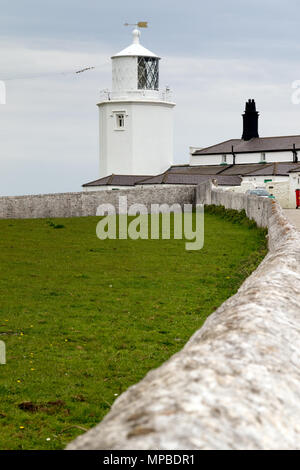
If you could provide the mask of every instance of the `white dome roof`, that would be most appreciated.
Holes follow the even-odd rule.
[[[151,57],[160,59],[161,58],[149,50],[143,47],[139,42],[140,35],[140,31],[136,29],[132,32],[133,36],[133,43],[129,46],[113,56],[110,58],[114,58],[124,56],[138,56]]]

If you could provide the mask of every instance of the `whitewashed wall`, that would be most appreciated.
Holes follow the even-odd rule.
[[[137,57],[133,56],[126,56],[122,57],[116,57],[112,59],[112,89],[113,97],[120,97],[128,92],[137,90],[138,77],[137,73],[138,69],[137,62]],[[127,94],[125,98],[128,98]]]
[[[213,155],[196,155],[194,156],[190,154],[190,165],[217,165],[222,163],[222,158],[223,154]],[[265,152],[265,160],[267,163],[278,162],[293,162],[293,156],[292,152]],[[261,152],[256,153],[237,153],[235,161],[236,164],[253,163],[259,163],[261,160]],[[227,164],[233,164],[233,158],[232,154],[227,154]],[[197,149],[193,148],[194,152]]]
[[[100,123],[100,178],[111,174],[138,175],[153,175],[163,173],[173,162],[173,111],[174,103],[159,101],[131,101],[110,101],[99,103]],[[117,112],[125,112],[125,129],[117,129],[115,116]]]
[[[221,154],[219,155],[190,155],[190,164],[191,166],[200,165],[217,165],[221,164],[222,160],[222,156]],[[233,159],[232,155],[227,155],[227,161],[228,165],[233,163]]]
[[[243,178],[243,182],[252,182],[257,186],[263,186],[266,180],[272,180],[272,182],[288,182],[289,178],[288,176],[275,175],[265,176],[257,175],[255,176],[244,176]]]

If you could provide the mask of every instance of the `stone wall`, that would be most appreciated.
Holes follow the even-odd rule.
[[[143,380],[131,387],[116,400],[108,414],[100,424],[70,444],[67,449],[176,449],[300,449],[300,290],[300,235],[284,217],[278,203],[269,201],[263,203],[234,194],[227,196],[204,185],[198,189],[197,200],[204,202],[222,203],[225,207],[242,208],[261,225],[268,223],[269,253],[257,269],[243,284],[237,293],[220,306],[206,321],[203,327],[194,334],[183,349],[157,369],[149,372]]]
[[[195,199],[195,186],[170,187],[166,188],[163,186],[159,188],[135,188],[131,189],[114,191],[110,190],[102,191],[70,193],[64,193],[10,197],[0,197],[0,219],[7,219],[63,217],[95,216],[97,208],[100,204],[107,203],[111,203],[118,209],[118,200],[119,196],[128,196],[128,205],[135,203],[141,203],[146,205],[149,210],[151,204],[175,203],[184,204],[194,203]]]
[[[257,181],[242,181],[241,186],[234,187],[230,188],[231,191],[236,192],[245,193],[248,189],[252,190],[258,187],[264,187],[268,192],[274,196],[281,206],[282,208],[286,208],[295,207],[295,191],[293,191],[293,205],[290,204],[290,187],[289,178],[287,177],[286,181],[272,181],[265,184],[263,179],[262,182]]]
[[[221,205],[228,209],[240,210],[244,209],[248,218],[255,220],[259,227],[267,227],[270,214],[271,200],[267,198],[260,198],[256,196],[249,196],[243,193],[236,193],[229,191],[224,191],[221,189],[211,189],[211,183],[208,181],[197,186],[196,193],[196,202],[199,203]]]

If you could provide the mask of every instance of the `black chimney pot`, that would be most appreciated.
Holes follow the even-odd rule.
[[[243,115],[243,132],[242,139],[246,141],[247,141],[253,138],[257,138],[259,137],[258,130],[258,120],[259,114],[256,110],[256,105],[254,99],[250,99],[246,102],[245,111]]]

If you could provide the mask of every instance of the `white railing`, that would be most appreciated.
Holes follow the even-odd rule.
[[[159,101],[172,102],[173,96],[173,92],[168,88],[158,90],[125,90],[121,92],[120,91],[114,92],[110,90],[106,89],[100,91],[99,97],[100,101],[123,100],[151,99],[152,100],[154,99]]]

